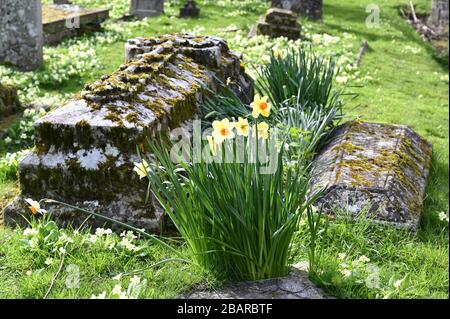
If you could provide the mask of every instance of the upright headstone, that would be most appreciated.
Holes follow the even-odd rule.
[[[321,20],[323,13],[323,0],[272,0],[272,7],[280,8],[293,11],[303,16],[313,20]]]
[[[131,3],[130,14],[139,18],[158,16],[162,14],[164,10],[164,0],[132,0]]]
[[[182,8],[180,8],[180,18],[182,18],[199,17],[200,13],[200,9],[196,7],[196,2],[192,0],[187,0]]]
[[[41,0],[0,0],[0,62],[6,62],[17,66],[21,69],[27,71],[38,68],[42,65],[43,59],[43,41]]]
[[[4,221],[8,226],[25,221],[20,214],[30,214],[24,199],[29,198],[37,199],[50,198],[88,209],[150,231],[157,231],[161,228],[164,214],[152,200],[146,202],[147,180],[142,180],[133,172],[134,162],[140,162],[136,149],[148,154],[146,140],[172,128],[177,128],[195,115],[206,94],[211,94],[204,89],[217,90],[220,81],[225,83],[228,79],[249,96],[253,96],[252,81],[246,74],[239,55],[229,49],[225,41],[215,37],[201,37],[183,34],[129,40],[126,45],[126,62],[118,70],[86,86],[84,90],[71,101],[38,120],[35,126],[35,149],[20,163],[19,174],[22,194],[4,210]],[[80,225],[86,218],[72,209],[46,203],[44,208],[51,212],[58,223],[65,225],[71,223]],[[92,219],[88,222],[99,227],[105,221]]]
[[[448,29],[449,23],[449,0],[433,0],[432,3],[432,11],[429,19],[429,23],[435,26],[443,27],[447,27]]]
[[[365,211],[375,221],[415,230],[418,227],[421,215],[422,202],[424,197],[432,151],[431,145],[409,128],[405,126],[373,123],[361,123],[356,121],[347,123],[335,129],[328,143],[319,153],[313,163],[313,177],[311,185],[313,191],[325,187],[327,187],[318,205],[327,213],[349,212],[355,215]]]

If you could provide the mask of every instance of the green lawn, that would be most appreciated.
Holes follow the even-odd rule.
[[[431,172],[420,230],[415,234],[379,226],[373,226],[364,220],[350,221],[343,217],[330,223],[327,232],[321,237],[319,271],[313,279],[333,295],[344,298],[448,298],[449,282],[449,243],[448,222],[439,220],[439,212],[448,213],[449,184],[448,153],[449,141],[448,64],[437,57],[432,46],[423,42],[420,37],[398,14],[398,7],[408,1],[400,0],[379,0],[381,25],[372,29],[366,26],[366,7],[374,2],[369,0],[325,0],[323,24],[304,21],[307,35],[326,33],[340,39],[335,50],[355,58],[362,40],[368,40],[370,49],[363,58],[360,68],[348,72],[350,78],[348,91],[358,94],[355,98],[348,97],[345,109],[346,117],[381,122],[405,124],[432,142],[434,151]],[[119,243],[121,239],[117,236],[94,243],[90,243],[88,234],[75,235],[70,230],[66,234],[84,249],[67,248],[65,255],[50,251],[28,249],[21,231],[0,228],[0,297],[15,298],[41,298],[45,296],[56,274],[56,279],[48,297],[76,297],[87,298],[111,290],[119,282],[126,288],[133,271],[148,267],[158,261],[174,257],[173,253],[143,240],[136,240],[140,250],[131,252],[108,249],[108,240]],[[166,15],[141,23],[132,22],[119,25],[100,39],[94,36],[82,38],[83,43],[90,43],[79,60],[87,65],[79,74],[55,84],[51,63],[62,63],[55,54],[39,73],[40,91],[36,93],[22,88],[21,96],[39,98],[55,97],[56,105],[66,97],[81,90],[84,84],[116,69],[123,61],[123,39],[141,35],[147,36],[195,29],[202,34],[220,34],[228,39],[231,47],[244,51],[247,65],[264,55],[263,48],[271,43],[257,43],[240,39],[235,32],[223,32],[230,25],[243,31],[244,38],[250,27],[268,7],[257,0],[238,1],[233,8],[234,1],[198,1],[202,11],[201,19],[181,20],[170,16],[176,14],[177,6],[167,6]],[[139,296],[156,298],[173,297],[197,284],[218,284],[193,265],[169,260],[137,274],[148,283]],[[292,263],[306,260],[307,253],[303,248],[308,241],[306,231],[300,230],[293,244]],[[2,178],[0,182],[0,206],[4,204],[15,195],[16,181],[10,178]],[[80,289],[66,289],[65,280],[67,276],[66,265],[78,265],[80,272]],[[121,1],[83,0],[75,3],[98,5],[113,5]],[[0,140],[0,156],[21,148],[8,145]],[[63,53],[74,44],[69,41],[48,54]],[[431,0],[414,0],[420,10],[427,11]],[[0,75],[15,79],[19,76],[5,69],[0,69]],[[65,256],[62,271],[58,273],[61,255]],[[119,281],[112,279],[118,273],[125,273]],[[184,252],[180,242],[173,246]],[[92,56],[96,58],[95,65],[89,65]],[[323,51],[328,49],[318,46],[316,50]],[[55,256],[51,264],[48,257]],[[284,43],[272,42],[282,47]],[[50,73],[50,81],[44,77]],[[167,1],[174,4],[181,1]],[[375,283],[368,286],[368,280]],[[88,48],[95,50],[89,54]]]

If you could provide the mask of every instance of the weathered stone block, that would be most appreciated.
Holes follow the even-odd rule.
[[[4,62],[12,64],[24,70],[32,70],[40,67],[43,61],[43,50],[42,13],[41,0],[0,0],[0,62]]]
[[[10,86],[2,85],[0,82],[0,118],[14,113],[19,110],[20,106],[20,103],[18,98],[17,93],[14,87]]]
[[[295,12],[303,16],[313,20],[321,20],[323,13],[323,0],[272,0],[272,7],[285,9],[286,10],[290,10]]]
[[[423,199],[429,172],[429,167],[432,151],[431,145],[406,126],[369,123],[349,122],[335,129],[328,144],[320,151],[313,163],[313,178],[311,184],[313,190],[326,186],[325,192],[319,203],[325,212],[349,211],[355,215],[363,211],[367,211],[369,215],[379,222],[412,229],[416,229],[419,224]]]
[[[90,31],[88,32],[96,31],[101,29],[101,23],[105,21],[109,16],[109,10],[105,9],[87,9],[74,5],[63,4],[65,5],[47,5],[43,6],[43,20],[44,42],[46,44],[57,44],[65,37],[78,35]]]
[[[279,37],[283,36],[289,39],[296,40],[300,38],[301,34],[301,28],[297,21],[297,15],[292,11],[274,8],[270,8],[267,12],[260,20],[257,25],[257,33],[270,36],[271,37]]]
[[[158,16],[162,14],[164,10],[164,0],[131,0],[130,15],[135,16],[142,19],[142,18],[149,17]]]
[[[127,62],[114,73],[86,86],[84,90],[70,102],[38,120],[35,125],[35,149],[20,163],[19,174],[22,194],[4,210],[5,225],[23,221],[19,214],[28,212],[23,199],[29,197],[37,199],[50,198],[93,210],[105,215],[151,231],[161,230],[162,214],[155,202],[145,202],[147,181],[139,179],[133,171],[133,162],[139,161],[137,154],[138,146],[143,153],[148,153],[145,147],[146,139],[154,137],[158,133],[178,126],[195,115],[199,104],[205,96],[205,86],[215,91],[217,87],[216,78],[222,81],[230,78],[237,83],[244,79],[250,81],[240,64],[240,58],[231,51],[223,40],[212,37],[198,37],[187,35],[169,35],[160,37],[132,39],[126,44]],[[47,209],[54,214],[58,222],[64,225],[70,222],[80,224],[85,217],[70,209],[46,205]],[[92,224],[101,225],[104,221],[93,219]],[[250,97],[254,92],[247,92]],[[243,88],[249,84],[242,83]]]

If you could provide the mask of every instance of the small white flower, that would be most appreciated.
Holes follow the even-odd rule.
[[[403,281],[403,279],[399,279],[401,280],[396,280],[393,285],[395,288],[399,288],[401,285]]]
[[[442,211],[442,212],[439,213],[439,218],[442,222],[443,221],[449,222],[449,218],[447,214],[446,213]]]
[[[62,242],[67,243],[73,243],[74,241],[73,239],[68,236],[64,233],[62,234],[61,234],[59,238]]]
[[[340,273],[346,278],[350,277],[352,273],[350,270],[346,269],[342,269],[341,271],[340,269]]]
[[[45,260],[45,264],[48,265],[52,265],[54,261],[54,259],[50,257],[49,257]]]
[[[32,248],[37,248],[38,246],[38,239],[35,237],[34,237],[28,241],[28,245]]]
[[[60,247],[58,250],[60,254],[65,254],[66,253],[66,249],[64,247]]]
[[[135,275],[136,276],[133,276],[130,280],[130,285],[136,286],[140,284],[141,280],[141,278],[140,277]]]
[[[24,133],[23,132],[20,136],[21,139],[27,139],[27,135]]]
[[[121,299],[127,299],[127,296],[126,291],[122,291],[122,288],[120,284],[116,284],[118,285],[115,285],[111,293],[114,295],[118,296]]]
[[[369,262],[370,260],[369,258],[364,255],[358,258],[358,260],[359,262],[364,263]]]
[[[106,291],[103,291],[103,292],[96,296],[93,294],[91,297],[91,299],[105,299],[106,297]]]
[[[32,270],[28,270],[26,273],[27,276],[31,276],[32,274]]]
[[[346,253],[339,253],[338,256],[338,258],[342,260],[346,258]]]
[[[88,241],[92,243],[93,244],[95,244],[98,238],[97,235],[94,235],[90,234],[88,238]]]
[[[111,234],[112,232],[112,230],[111,229],[97,228],[95,232],[95,235],[100,236],[106,235],[106,236]]]
[[[121,277],[122,277],[122,273],[119,273],[119,274],[111,278],[114,280],[119,281],[120,281]]]
[[[30,228],[26,228],[23,232],[23,235],[29,237],[30,237],[34,236],[38,234],[38,230]]]
[[[9,144],[13,141],[12,140],[9,136],[4,139],[5,144]]]

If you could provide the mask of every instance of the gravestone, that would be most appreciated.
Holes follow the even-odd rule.
[[[449,23],[449,0],[433,0],[432,3],[432,9],[431,14],[429,18],[429,23],[432,25],[445,28],[446,26],[448,29]]]
[[[187,0],[182,8],[180,8],[180,18],[199,17],[200,13],[200,9],[196,7],[196,2],[192,0]]]
[[[42,9],[40,0],[0,0],[0,63],[10,63],[26,71],[37,69],[42,65],[43,59]]]
[[[298,40],[301,36],[301,28],[297,20],[298,16],[294,12],[287,10],[275,8],[270,8],[267,12],[260,20],[257,25],[257,34],[267,35],[271,37],[285,37],[292,40]]]
[[[346,123],[335,129],[328,143],[319,153],[313,163],[313,178],[311,182],[312,191],[325,187],[327,188],[318,204],[326,213],[349,212],[356,215],[364,211],[377,222],[415,230],[419,224],[432,152],[432,146],[408,127],[400,125],[379,124],[373,123],[361,123],[356,121]]]
[[[139,18],[151,17],[158,16],[162,14],[164,10],[164,0],[132,0],[131,2],[130,15],[135,16]]]
[[[180,125],[194,116],[207,91],[205,87],[216,90],[218,86],[218,80],[225,82],[228,78],[237,83],[249,96],[253,96],[252,80],[246,75],[238,55],[230,50],[224,40],[214,37],[200,37],[182,34],[129,40],[126,45],[126,62],[116,71],[86,86],[82,92],[71,101],[38,120],[35,125],[35,149],[20,162],[19,173],[21,195],[4,210],[4,220],[7,225],[24,222],[20,214],[30,214],[24,198],[50,198],[88,209],[150,231],[159,231],[163,222],[163,213],[153,201],[145,202],[147,186],[146,179],[141,180],[133,170],[133,163],[140,161],[137,155],[137,147],[146,154],[146,139]],[[69,223],[80,225],[86,217],[72,209],[46,203],[45,208],[54,215],[57,222],[63,226]],[[95,226],[103,225],[103,221],[93,219],[90,223]]]
[[[7,116],[14,113],[19,110],[20,106],[20,103],[18,98],[17,93],[14,87],[7,85],[2,85],[0,82],[0,119],[5,116]]]
[[[293,11],[299,14],[304,17],[314,20],[321,20],[323,13],[323,0],[272,0],[272,7],[276,8],[280,8]]]
[[[65,37],[75,36],[88,32],[97,31],[101,29],[101,23],[105,21],[109,16],[109,9],[86,9],[76,5],[66,4],[60,5],[47,5],[43,6],[43,21],[44,43],[52,45],[60,42]]]
[[[73,3],[69,0],[53,0],[53,3],[56,4],[71,4]]]

